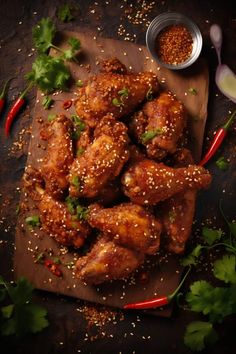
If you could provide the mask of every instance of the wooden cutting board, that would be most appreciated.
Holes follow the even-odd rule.
[[[122,308],[125,303],[142,300],[172,292],[178,284],[180,278],[181,270],[177,257],[164,254],[157,256],[150,257],[142,268],[126,281],[117,281],[97,286],[86,286],[76,279],[73,266],[71,270],[67,262],[74,262],[78,257],[77,253],[67,252],[66,248],[61,248],[49,237],[39,229],[30,230],[25,223],[25,218],[29,215],[38,214],[31,202],[26,200],[26,208],[20,212],[17,224],[14,263],[16,277],[25,276],[34,284],[36,288],[71,296],[81,299]],[[92,34],[81,32],[77,33],[71,32],[63,32],[58,39],[60,47],[65,48],[67,40],[71,36],[79,38],[82,46],[82,50],[78,57],[79,65],[73,62],[69,64],[72,75],[75,81],[79,79],[84,80],[90,75],[99,72],[99,62],[105,58],[116,57],[122,61],[129,69],[136,72],[150,70],[157,74],[165,89],[171,90],[184,104],[188,112],[189,117],[190,141],[196,162],[200,159],[205,124],[207,116],[208,88],[208,70],[204,60],[200,60],[188,70],[182,71],[170,71],[158,66],[147,51],[146,47],[124,41],[102,38],[97,38]],[[42,108],[43,94],[38,91],[33,116],[31,143],[30,142],[27,164],[37,167],[45,153],[44,144],[38,134],[42,128],[42,120],[47,122],[48,114],[64,113],[68,115],[76,113],[73,106],[66,112],[62,107],[63,102],[69,98],[76,99],[76,88],[72,86],[70,92],[53,94],[55,102],[52,108],[48,111]],[[48,259],[58,255],[62,263],[61,268],[63,272],[63,278],[58,278],[53,275],[42,265],[34,263],[34,256],[41,252],[46,252]],[[163,316],[170,316],[172,310],[167,308],[162,311],[157,310],[151,312]],[[189,88],[194,88],[198,93],[194,95],[189,92]],[[22,192],[21,202],[25,203],[25,197]],[[52,55],[56,54],[52,51]]]

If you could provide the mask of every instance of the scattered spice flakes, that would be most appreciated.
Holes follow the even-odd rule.
[[[18,133],[17,140],[13,142],[9,149],[9,151],[8,156],[14,156],[16,157],[23,154],[27,154],[30,136],[31,136],[32,127],[31,126],[27,128],[22,128],[20,132]]]
[[[120,24],[117,31],[118,36],[122,37],[124,41],[129,41],[134,42],[136,39],[136,33],[130,33],[130,31],[127,27],[131,25],[140,26],[145,30],[149,25],[153,16],[153,9],[156,5],[156,2],[154,1],[151,2],[146,0],[142,0],[132,1],[128,3],[124,0],[120,2],[120,7],[123,11],[120,20]]]
[[[120,310],[115,310],[104,306],[98,305],[89,305],[83,304],[75,310],[82,314],[87,323],[86,329],[87,333],[85,335],[85,340],[95,341],[94,340],[106,337],[107,338],[113,337],[113,334],[110,333],[111,327],[109,327],[109,334],[106,330],[107,323],[116,325],[118,321],[119,322],[124,321],[124,313]]]

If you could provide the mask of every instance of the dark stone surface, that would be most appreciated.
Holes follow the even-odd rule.
[[[177,308],[171,320],[138,314],[141,321],[137,321],[137,313],[125,313],[124,320],[102,326],[106,336],[101,335],[94,341],[84,339],[87,331],[87,324],[83,316],[75,309],[84,303],[75,300],[38,291],[34,297],[48,309],[50,326],[42,333],[19,340],[1,339],[1,353],[77,353],[79,349],[83,353],[141,353],[145,350],[149,353],[177,353],[181,354],[190,353],[183,343],[183,336],[186,325],[192,320],[201,317]],[[142,1],[97,1],[98,5],[94,5],[94,1],[69,1],[79,6],[75,20],[67,24],[60,23],[56,16],[56,10],[64,1],[14,0],[10,1],[0,0],[0,51],[1,63],[0,72],[1,86],[5,79],[14,76],[8,96],[8,108],[25,85],[24,74],[30,70],[34,56],[27,56],[32,52],[31,29],[41,18],[49,16],[56,22],[58,29],[75,30],[80,27],[87,27],[104,37],[119,38],[117,31],[120,22],[124,25],[127,33],[136,34],[136,42],[144,45],[146,26],[139,24],[131,24],[124,10],[141,7]],[[150,20],[160,13],[168,10],[181,12],[192,18],[199,26],[203,35],[204,45],[202,55],[208,59],[211,77],[210,89],[209,112],[206,131],[205,148],[208,144],[207,136],[211,137],[215,129],[223,122],[229,111],[234,109],[234,105],[218,91],[214,83],[214,76],[216,64],[216,56],[209,39],[209,26],[215,22],[222,26],[224,32],[223,59],[235,72],[236,40],[236,12],[235,1],[185,1],[173,1],[157,1],[151,12],[147,12],[147,18]],[[18,134],[26,127],[30,125],[35,96],[35,89],[27,96],[28,106],[19,116],[9,139],[4,138],[3,129],[6,111],[1,115],[0,124],[1,149],[0,154],[0,203],[1,207],[0,214],[0,272],[8,280],[12,279],[12,260],[14,245],[16,215],[15,211],[19,198],[18,188],[26,159],[27,145],[22,151],[17,149]],[[230,159],[230,167],[225,173],[217,169],[213,160],[208,166],[214,176],[211,188],[206,192],[198,194],[197,223],[193,226],[196,232],[207,219],[211,219],[217,227],[225,227],[219,212],[219,200],[222,199],[225,212],[229,218],[235,217],[235,204],[236,190],[235,185],[236,169],[235,146],[236,132],[235,127],[217,156],[224,156]],[[223,325],[216,326],[220,334],[220,340],[212,349],[208,349],[205,353],[236,353],[233,341],[235,318],[227,318]],[[185,288],[195,279],[210,277],[209,270],[200,270],[193,273]],[[23,136],[25,141],[30,137],[26,132]],[[107,338],[110,333],[114,338]]]

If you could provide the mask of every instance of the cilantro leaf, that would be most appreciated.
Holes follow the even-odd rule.
[[[226,283],[231,283],[236,284],[236,269],[235,271],[236,263],[236,259],[235,255],[224,255],[223,258],[218,260],[214,262],[214,273],[215,277],[225,282]]]
[[[79,50],[81,48],[81,44],[80,40],[74,37],[70,37],[72,38],[69,38],[68,43],[72,48],[74,50]]]
[[[36,333],[47,327],[49,323],[47,319],[46,320],[47,310],[42,307],[36,304],[31,303],[29,304],[24,305],[24,318],[25,316],[28,320],[27,327],[27,332]]]
[[[52,42],[56,32],[56,30],[55,26],[50,18],[42,18],[40,22],[34,27],[33,28],[33,41],[34,45],[40,54],[45,53],[46,53],[48,49],[52,46]]]
[[[223,231],[221,230],[215,230],[210,228],[204,227],[203,227],[202,231],[202,235],[207,244],[211,246],[214,242],[220,240],[223,234]]]
[[[184,342],[187,347],[194,351],[200,351],[205,348],[205,344],[212,344],[216,342],[218,338],[217,334],[214,329],[211,323],[209,322],[198,321],[194,321],[187,326],[186,331],[184,337]]]
[[[35,84],[44,92],[48,93],[58,89],[66,90],[67,84],[70,77],[71,76],[68,68],[64,64],[63,60],[60,58],[55,58],[42,54],[36,59],[32,66],[32,71],[26,75],[27,79]]]
[[[20,337],[28,333],[35,333],[40,331],[48,326],[48,322],[46,318],[47,312],[44,308],[33,303],[32,302],[32,296],[33,288],[26,278],[21,278],[15,283],[13,285],[7,282],[0,276],[0,286],[5,288],[5,292],[9,295],[7,299],[11,299],[12,303],[6,305],[1,307],[1,318],[0,331],[1,335],[5,336],[14,335]],[[5,297],[4,301],[6,302],[7,298]]]
[[[7,289],[10,297],[12,300],[16,305],[20,305],[27,302],[31,301],[33,288],[32,286],[26,278],[22,277],[18,279],[18,281],[15,287],[9,284],[7,285]]]
[[[45,109],[49,109],[53,103],[54,102],[52,98],[48,96],[45,96],[43,99],[42,104]]]
[[[68,22],[74,19],[74,17],[71,13],[72,9],[73,9],[70,5],[66,4],[65,4],[61,6],[60,6],[57,12],[57,16],[60,21],[64,22]]]
[[[197,261],[197,259],[201,254],[201,252],[203,248],[204,247],[199,244],[192,250],[192,252],[181,260],[181,264],[184,266],[192,265],[196,265]]]
[[[236,222],[228,222],[228,224],[230,231],[235,238],[236,236]]]
[[[1,312],[3,317],[9,319],[11,316],[13,312],[14,306],[15,305],[11,304],[6,306],[1,307]]]
[[[80,42],[77,38],[73,37],[72,37],[68,40],[68,44],[72,47],[64,51],[63,58],[66,60],[72,60],[72,59],[76,61],[76,55],[78,51],[81,47],[81,43]]]
[[[201,312],[205,315],[209,315],[210,322],[222,322],[223,318],[228,315],[233,313],[233,305],[231,300],[230,302],[231,296],[231,292],[230,288],[217,287],[213,287],[211,284],[204,280],[200,280],[202,281],[197,281],[192,284],[190,288],[190,292],[186,296],[186,300],[190,306],[190,309],[195,312]]]
[[[219,158],[218,159],[216,162],[216,166],[221,170],[225,171],[229,168],[229,164],[226,159],[223,156]]]

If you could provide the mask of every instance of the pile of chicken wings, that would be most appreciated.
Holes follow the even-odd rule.
[[[181,254],[190,235],[194,214],[197,190],[208,187],[211,182],[211,176],[205,168],[195,165],[190,151],[184,147],[187,116],[182,103],[171,92],[161,92],[157,76],[152,72],[131,73],[116,59],[109,59],[104,62],[100,73],[89,78],[79,90],[75,104],[76,116],[68,117],[60,114],[41,131],[41,138],[47,141],[46,155],[38,169],[28,166],[24,175],[24,188],[39,211],[42,229],[62,245],[78,249],[86,244],[86,240],[92,241],[90,249],[86,255],[78,258],[76,268],[78,278],[88,284],[96,284],[106,281],[127,277],[144,262],[146,255],[155,255],[161,246],[173,254]]]

